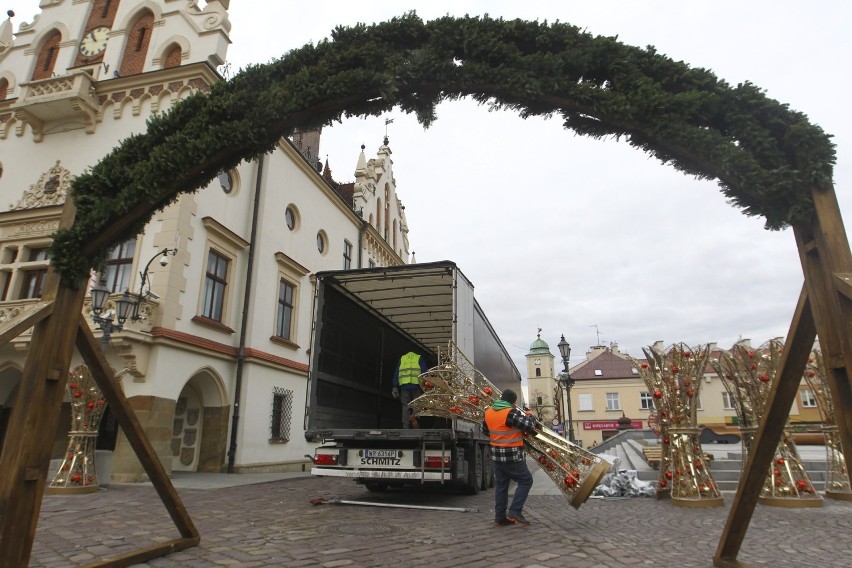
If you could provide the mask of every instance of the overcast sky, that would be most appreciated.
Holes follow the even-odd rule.
[[[742,337],[756,344],[787,334],[803,279],[792,231],[767,232],[761,218],[747,217],[726,203],[715,182],[695,180],[621,142],[590,140],[561,129],[560,120],[521,119],[511,112],[490,113],[470,101],[440,105],[436,122],[428,131],[399,111],[378,118],[352,119],[324,131],[320,151],[338,181],[351,181],[361,144],[366,144],[368,158],[374,155],[385,134],[385,118],[395,120],[387,127],[399,195],[405,205],[411,246],[418,262],[453,260],[474,284],[477,298],[525,378],[525,356],[539,328],[554,355],[561,333],[572,346],[571,366],[582,361],[590,345],[617,343],[622,352],[642,357],[642,348],[658,340],[694,345],[715,342],[725,349]],[[228,58],[234,70],[251,63],[265,63],[297,47],[326,38],[335,26],[386,20],[414,9],[426,21],[445,15],[476,15],[566,22],[635,46],[654,45],[661,54],[710,70],[732,85],[749,80],[835,136],[837,148],[835,186],[847,224],[852,217],[852,121],[847,94],[852,91],[851,3],[842,1],[732,0],[458,1],[316,0],[312,2],[230,0],[231,40]],[[18,13],[15,28],[37,12],[37,0],[5,2]]]

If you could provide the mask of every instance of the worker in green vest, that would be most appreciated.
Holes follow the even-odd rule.
[[[422,356],[414,352],[409,352],[401,356],[394,373],[392,394],[394,398],[400,400],[402,411],[401,420],[403,429],[418,428],[417,419],[412,409],[407,405],[422,393],[420,375],[428,370],[427,364]]]

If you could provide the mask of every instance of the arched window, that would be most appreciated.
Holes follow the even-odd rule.
[[[8,80],[4,78],[0,78],[0,100],[6,100],[8,93]]]
[[[172,44],[166,52],[164,59],[163,67],[166,68],[178,67],[181,63],[182,52],[181,47],[177,44]]]
[[[382,201],[380,197],[377,201],[376,228],[381,234],[382,214]]]
[[[144,68],[149,44],[154,21],[153,13],[148,10],[143,10],[130,28],[119,72],[121,76],[134,75],[142,72]]]
[[[33,73],[32,80],[37,80],[52,77],[59,50],[59,45],[62,39],[59,31],[54,30],[43,43],[36,61],[36,65]]]

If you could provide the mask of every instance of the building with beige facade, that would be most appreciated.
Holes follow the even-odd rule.
[[[111,251],[103,274],[92,274],[90,288],[103,281],[111,293],[109,309],[127,292],[138,302],[138,313],[117,330],[91,325],[104,340],[104,351],[140,421],[168,471],[262,471],[304,469],[312,449],[303,436],[314,287],[313,274],[318,271],[403,264],[409,261],[408,228],[403,205],[398,197],[389,144],[385,138],[372,158],[353,148],[354,182],[338,184],[319,162],[320,132],[307,132],[280,141],[272,152],[220,173],[215,184],[184,196],[155,215],[142,233]],[[231,25],[225,0],[200,3],[171,0],[41,0],[41,12],[33,22],[6,22],[4,34],[12,41],[0,43],[0,198],[8,206],[0,215],[0,323],[34,304],[42,293],[48,262],[46,253],[74,177],[96,163],[121,140],[146,129],[146,118],[167,111],[182,99],[223,79],[217,69],[225,63]],[[0,349],[0,443],[13,405],[20,403],[15,396],[30,338],[28,332]],[[145,477],[135,455],[106,416],[99,436],[112,450],[112,476],[117,481],[139,481]],[[61,453],[65,446],[65,432],[59,432],[55,448]],[[91,316],[91,301],[87,297],[85,313]]]

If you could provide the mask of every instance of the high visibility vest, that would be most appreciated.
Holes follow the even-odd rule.
[[[421,374],[420,361],[420,355],[410,352],[401,357],[400,362],[398,381],[400,386],[403,386],[409,384],[420,384],[419,375]]]
[[[520,429],[506,425],[506,420],[511,408],[496,410],[492,408],[488,408],[485,413],[485,421],[489,431],[490,443],[493,446],[506,447],[512,447],[523,446],[523,434]]]

